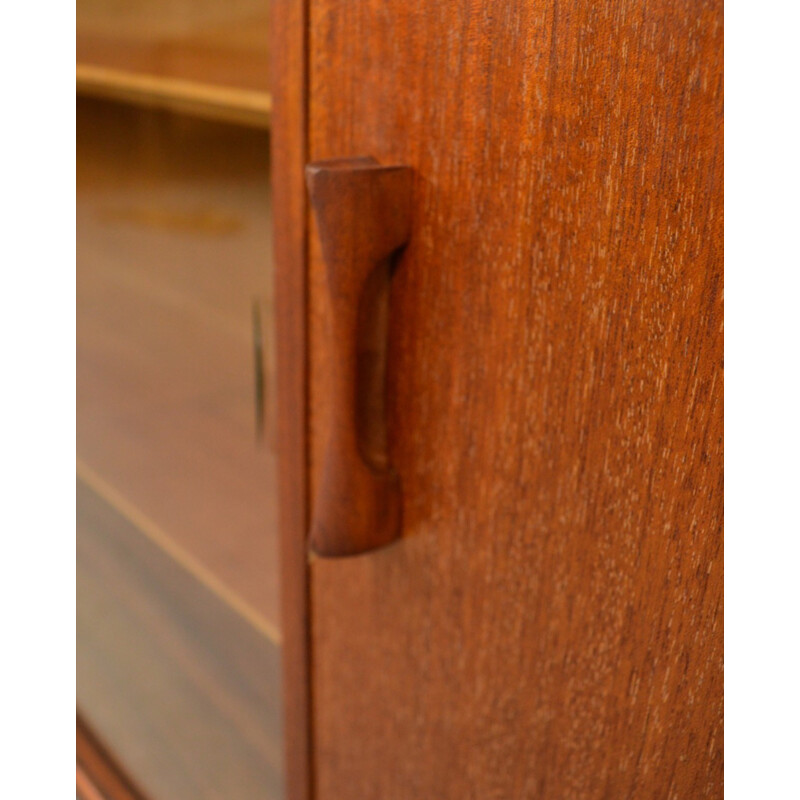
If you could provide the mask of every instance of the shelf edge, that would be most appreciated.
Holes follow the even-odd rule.
[[[174,78],[168,78],[113,69],[87,64],[76,64],[76,91],[78,95],[114,100],[140,106],[163,109],[183,114],[264,129],[270,129],[272,109],[272,95],[265,92],[214,85]]]

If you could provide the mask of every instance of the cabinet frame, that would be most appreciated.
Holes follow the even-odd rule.
[[[277,428],[282,622],[285,790],[286,800],[311,800],[314,786],[312,748],[309,566],[307,540],[309,517],[308,456],[308,292],[307,283],[308,207],[303,175],[308,156],[307,91],[308,0],[271,0],[270,49],[273,100],[271,146],[273,204],[278,424]]]

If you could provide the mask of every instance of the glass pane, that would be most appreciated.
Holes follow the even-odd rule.
[[[268,21],[269,5],[263,0],[126,0],[77,0],[76,16],[78,64],[112,71],[107,77],[113,79],[116,73],[125,73],[170,81],[187,81],[195,84],[265,92],[269,91]]]
[[[268,132],[94,100],[78,100],[77,196],[78,682],[79,712],[152,800],[277,798],[282,795],[280,720],[278,580],[270,209]]]

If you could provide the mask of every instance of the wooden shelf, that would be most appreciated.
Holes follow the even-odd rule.
[[[269,63],[269,0],[159,0],[77,0],[77,92],[83,94],[259,127],[268,127],[271,107]]]
[[[155,0],[78,0],[76,11],[76,46],[78,63],[164,78],[266,92],[270,91],[269,60],[269,4],[266,0]]]
[[[86,64],[78,64],[76,70],[76,90],[79,95],[108,99],[153,108],[158,108],[199,117],[267,129],[270,125],[272,102],[270,94],[262,91],[224,87],[175,78],[148,75]]]
[[[135,776],[145,796],[183,800],[209,800],[225,796],[241,800],[267,800],[282,797],[282,773],[280,648],[153,542],[82,479],[77,480],[77,632],[79,643],[77,663],[77,699],[81,715],[115,756],[125,773]]]

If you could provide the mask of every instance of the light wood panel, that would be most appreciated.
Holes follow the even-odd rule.
[[[268,137],[263,133],[83,100],[78,110],[77,277],[77,433],[79,458],[134,509],[199,562],[271,628],[279,628],[274,431],[274,390]],[[266,334],[267,425],[263,439],[257,436],[253,358],[252,302],[262,307]]]
[[[156,800],[276,800],[282,797],[282,748],[281,741],[279,647],[178,564],[87,484],[79,480],[77,499],[77,696],[80,712],[126,773],[134,777],[146,797]]]
[[[403,541],[365,557],[311,563],[314,739],[317,800],[519,798],[587,800],[605,798],[722,798],[722,657],[722,2],[433,2],[313,0],[310,5],[310,159],[372,155],[384,164],[408,164],[417,171],[412,236],[394,278],[390,319],[390,458],[403,479]],[[321,422],[331,322],[317,237],[311,234],[311,482],[316,485],[329,432]]]
[[[269,74],[269,4],[266,0],[156,0],[77,0],[77,60],[79,64],[105,68],[139,75],[268,93],[271,85]]]

